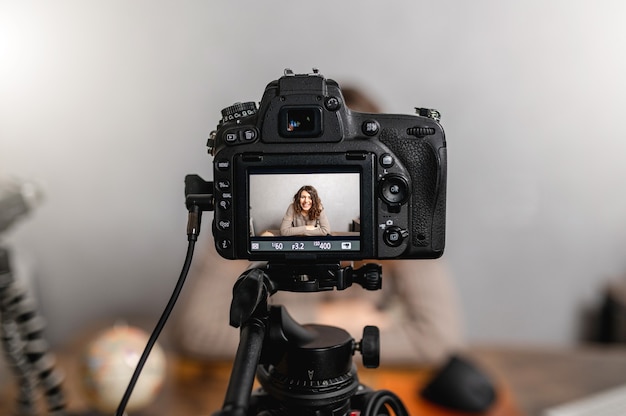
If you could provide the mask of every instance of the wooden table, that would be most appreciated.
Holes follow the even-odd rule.
[[[230,374],[231,363],[201,363],[170,355],[168,377],[162,393],[147,409],[134,413],[130,416],[208,416],[221,407]],[[463,413],[448,411],[427,402],[419,397],[418,392],[420,388],[432,374],[432,369],[410,367],[387,367],[376,369],[359,369],[359,378],[361,382],[375,389],[387,389],[397,394],[403,401],[411,415],[430,416],[467,416]],[[98,415],[89,411],[89,406],[82,392],[79,366],[75,355],[70,351],[58,353],[59,366],[66,374],[66,394],[69,404],[69,410],[72,415]],[[516,403],[507,383],[502,379],[496,378],[499,389],[498,401],[484,416],[523,416]],[[10,415],[13,403],[11,388],[4,388],[0,393],[0,415]]]
[[[499,400],[486,416],[540,416],[546,408],[584,397],[626,383],[626,346],[616,347],[586,346],[573,348],[553,348],[526,346],[472,347],[467,354],[496,381],[499,387]],[[163,392],[150,407],[130,416],[208,416],[221,407],[230,373],[230,363],[202,364],[170,356],[169,365],[169,375]],[[401,396],[411,415],[424,416],[467,416],[460,413],[446,412],[419,399],[417,391],[432,373],[429,369],[409,367],[405,368],[384,367],[376,370],[359,369],[359,377],[362,382],[376,389],[388,389]],[[81,381],[76,354],[71,350],[58,353],[60,366],[66,374],[66,393],[69,403],[69,408],[73,415],[89,415],[89,407],[82,392]],[[9,382],[0,387],[0,416],[11,415],[13,410],[14,384]]]
[[[626,385],[626,344],[590,345],[571,347],[503,346],[473,347],[470,353],[488,372],[505,379],[509,388],[520,407],[528,416],[541,416],[545,409],[575,400],[619,386]]]

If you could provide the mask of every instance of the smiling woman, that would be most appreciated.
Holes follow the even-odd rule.
[[[328,235],[330,232],[330,225],[325,213],[319,196],[316,189],[310,185],[306,185],[301,187],[294,196],[293,203],[289,205],[286,213],[281,223],[280,232],[282,236],[303,235],[313,236],[318,235]]]

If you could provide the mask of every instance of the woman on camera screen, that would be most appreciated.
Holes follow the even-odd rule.
[[[293,201],[289,206],[282,220],[280,231],[282,236],[304,235],[307,236],[324,236],[330,234],[330,225],[325,213],[323,206],[316,190],[313,186],[307,185],[301,187],[294,196]]]

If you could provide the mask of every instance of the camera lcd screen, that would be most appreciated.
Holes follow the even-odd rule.
[[[361,248],[360,217],[360,174],[356,172],[306,173],[274,172],[270,173],[249,173],[249,253],[274,252],[359,252]]]
[[[280,110],[280,119],[279,132],[281,136],[298,138],[315,137],[320,136],[322,132],[322,112],[320,107],[312,106],[314,107],[307,106],[303,107],[286,107]]]

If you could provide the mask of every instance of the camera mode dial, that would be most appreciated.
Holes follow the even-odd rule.
[[[232,105],[221,110],[222,118],[222,122],[226,122],[235,120],[253,115],[257,113],[257,107],[255,102],[246,102],[242,103],[236,103]]]

